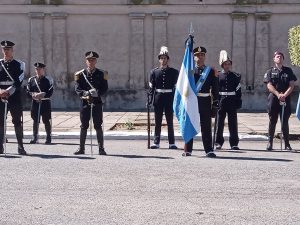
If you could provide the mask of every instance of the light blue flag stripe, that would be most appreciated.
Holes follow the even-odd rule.
[[[179,122],[180,128],[181,133],[183,138],[186,143],[199,133],[200,129],[200,118],[198,110],[198,102],[196,92],[196,87],[193,74],[194,64],[193,56],[192,51],[192,45],[193,41],[191,35],[187,42],[184,57],[176,87],[173,105],[173,109]]]
[[[296,115],[299,120],[300,120],[300,92],[299,95],[296,109]]]

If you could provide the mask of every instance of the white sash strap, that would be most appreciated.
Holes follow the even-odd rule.
[[[226,96],[233,96],[237,94],[234,92],[219,92],[219,95]]]
[[[209,93],[197,93],[197,96],[200,97],[208,97],[212,95]]]
[[[172,93],[173,90],[171,89],[156,89],[156,92],[161,93]]]

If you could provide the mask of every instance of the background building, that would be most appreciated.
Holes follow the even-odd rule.
[[[80,102],[74,92],[73,73],[85,66],[84,53],[90,50],[94,50],[100,53],[99,68],[109,71],[109,92],[106,98],[105,109],[110,110],[131,110],[145,108],[148,73],[150,69],[157,65],[157,55],[162,44],[169,47],[172,66],[179,70],[184,51],[184,42],[187,37],[191,22],[195,31],[195,45],[203,45],[208,49],[207,64],[220,68],[218,64],[219,50],[226,49],[233,58],[233,69],[242,74],[243,110],[264,110],[266,106],[266,88],[262,81],[265,72],[272,64],[272,56],[274,51],[278,49],[284,52],[286,57],[285,64],[290,66],[288,51],[288,29],[293,26],[298,25],[300,20],[300,5],[299,0],[149,0],[0,0],[0,40],[8,39],[16,42],[15,57],[24,60],[27,66],[26,71],[27,78],[34,73],[33,63],[37,61],[44,61],[47,66],[47,73],[52,75],[55,81],[55,93],[53,99],[53,107],[58,109],[69,110],[77,108]],[[293,96],[293,106],[295,107],[299,89],[299,80]],[[299,79],[300,68],[292,67]]]

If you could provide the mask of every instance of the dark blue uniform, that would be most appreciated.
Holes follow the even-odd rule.
[[[213,152],[212,141],[212,137],[211,120],[213,113],[212,103],[215,102],[214,105],[218,106],[219,93],[219,88],[218,79],[215,75],[214,69],[211,69],[198,95],[198,107],[200,115],[200,120],[202,139],[204,149],[206,153]],[[196,67],[194,76],[196,84],[199,79],[202,79],[202,73],[205,67],[200,68]],[[191,153],[193,148],[193,138],[187,143],[185,145],[185,152]]]
[[[107,92],[108,88],[108,81],[107,83],[108,76],[107,72],[96,68],[94,71],[90,72],[86,69],[79,71],[75,74],[75,90],[77,94],[81,99],[80,119],[81,121],[80,146],[80,150],[84,151],[84,148],[87,131],[89,127],[89,120],[93,119],[94,127],[96,131],[97,135],[98,145],[99,143],[99,149],[103,149],[103,132],[102,128],[103,116],[102,106],[103,102],[102,103],[101,95],[103,95]],[[96,90],[98,97],[93,97],[89,94],[89,90],[93,89],[97,89]],[[93,104],[92,118],[90,118],[91,108],[91,104]]]
[[[271,83],[279,93],[284,93],[289,87],[290,81],[296,81],[297,79],[291,68],[283,66],[281,70],[275,67],[273,67],[267,71],[264,77],[264,81],[266,84]],[[272,93],[269,93],[267,101],[267,109],[269,117],[269,122],[268,133],[269,143],[272,143],[279,114],[281,119],[281,106],[278,97]],[[286,105],[284,111],[284,115],[282,123],[282,131],[286,147],[289,146],[289,127],[288,122],[291,112],[290,95],[285,99]]]
[[[163,69],[157,68],[151,70],[150,75],[149,87],[150,103],[153,101],[155,116],[155,125],[154,144],[159,145],[160,142],[161,128],[163,113],[165,113],[168,129],[168,140],[170,145],[175,143],[173,123],[173,103],[175,87],[177,82],[178,76],[179,75],[178,70],[168,67]]]
[[[237,117],[237,109],[241,108],[242,103],[241,96],[241,87],[240,82],[241,78],[240,74],[235,73],[230,71],[226,74],[224,71],[219,74],[219,98],[220,108],[218,112],[218,122],[217,120],[218,125],[216,135],[216,144],[222,146],[224,142],[223,132],[224,130],[224,123],[227,113],[228,117],[228,124],[230,136],[229,141],[231,148],[237,147],[239,142],[238,132]]]
[[[0,89],[6,89],[10,87],[16,88],[15,89],[14,93],[8,97],[8,109],[10,112],[12,117],[12,121],[14,125],[18,144],[18,150],[20,154],[27,154],[24,150],[23,143],[22,110],[23,110],[22,106],[21,95],[21,85],[24,79],[25,63],[21,61],[14,59],[10,61],[4,61],[2,58],[0,61]],[[3,152],[4,122],[4,118],[5,104],[0,100],[0,152]]]
[[[34,122],[33,127],[33,132],[34,140],[38,139],[37,138],[38,128],[38,124],[39,120],[38,115],[39,104],[41,104],[40,109],[40,115],[42,118],[42,120],[45,125],[45,129],[47,136],[46,140],[50,143],[51,141],[51,122],[50,124],[51,116],[51,102],[50,97],[52,96],[53,92],[53,83],[52,79],[46,76],[41,76],[39,79],[38,76],[34,76],[29,78],[27,86],[27,92],[30,97],[32,97],[32,93],[46,92],[44,97],[40,102],[36,100],[32,99],[31,110],[31,118],[32,118]]]

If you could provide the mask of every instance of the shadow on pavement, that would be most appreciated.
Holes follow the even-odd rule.
[[[140,158],[145,158],[160,159],[175,159],[171,157],[154,156],[150,156],[134,155],[126,155],[114,154],[110,154],[106,156],[118,157],[127,158],[133,159]]]
[[[294,149],[291,151],[286,150],[274,149],[270,151],[265,149],[240,149],[244,151],[248,151],[252,152],[251,151],[255,152],[259,151],[260,152],[266,152],[273,153],[271,152],[278,153],[300,153],[300,151],[298,149]]]
[[[5,154],[1,154],[0,157],[1,158],[5,158],[14,159],[23,158],[21,156],[17,155],[13,155],[9,154],[8,156],[8,153],[5,157]]]
[[[87,160],[96,159],[95,157],[85,156],[74,156],[58,155],[54,155],[38,154],[29,154],[26,156],[32,157],[36,157],[44,159],[60,159],[58,158],[66,159],[64,158],[69,159],[80,159]]]
[[[293,160],[286,159],[274,158],[262,158],[246,157],[238,157],[222,156],[217,156],[216,160],[217,159],[227,159],[238,160],[242,160],[259,161],[271,161],[288,162],[292,162]]]

